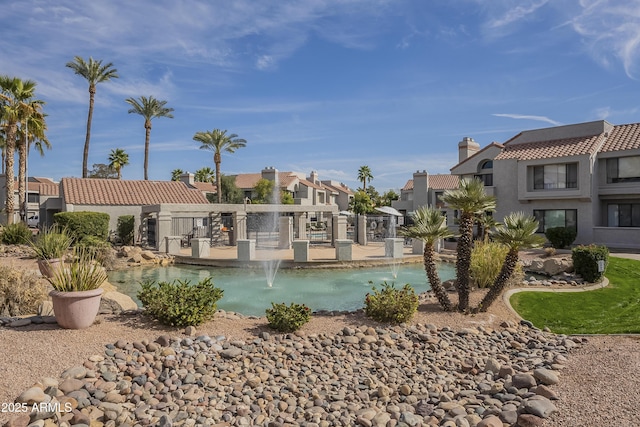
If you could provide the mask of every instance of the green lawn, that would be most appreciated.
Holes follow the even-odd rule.
[[[640,333],[640,261],[611,257],[605,275],[611,283],[605,288],[587,292],[567,293],[539,292],[523,292],[514,294],[510,300],[513,307],[521,316],[540,328],[549,327],[554,333],[573,334],[599,334]]]

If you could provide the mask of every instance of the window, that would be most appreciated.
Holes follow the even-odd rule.
[[[625,204],[608,204],[608,227],[640,227],[640,203],[629,203]]]
[[[534,210],[533,214],[537,221],[539,222],[538,233],[544,233],[550,228],[560,227],[571,228],[577,231],[577,210],[573,209],[567,210]]]
[[[607,171],[607,183],[634,182],[640,182],[640,156],[633,156],[631,157],[627,157],[607,159],[606,167]]]
[[[493,161],[491,160],[487,160],[481,165],[481,169],[492,169],[493,167]]]
[[[446,204],[442,201],[443,193],[444,192],[435,192],[436,209],[437,208],[443,208],[445,205]]]
[[[493,186],[493,174],[477,174],[479,175],[474,175],[474,178],[483,182],[484,186]]]
[[[39,203],[40,201],[40,195],[37,193],[28,193],[28,203]]]
[[[562,189],[571,188],[577,188],[577,163],[571,163],[567,164],[561,164],[537,166],[533,166],[534,182],[534,190]]]

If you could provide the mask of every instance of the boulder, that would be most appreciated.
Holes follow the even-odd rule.
[[[543,273],[549,276],[554,276],[563,272],[568,271],[572,266],[572,262],[565,258],[549,258],[544,260],[543,265]]]
[[[121,293],[116,291],[111,291],[103,293],[101,301],[99,312],[104,314],[108,313],[112,313],[116,314],[124,311],[137,310],[138,306],[132,298],[127,295]]]

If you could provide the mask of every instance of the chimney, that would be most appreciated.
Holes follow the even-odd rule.
[[[315,184],[319,184],[318,174],[317,171],[313,170],[312,170],[309,177],[309,181]]]
[[[469,137],[465,137],[458,143],[459,157],[459,163],[467,159],[480,150],[480,145],[476,142],[475,142],[473,138]]]
[[[184,183],[193,187],[195,181],[194,174],[187,172],[180,175],[179,180]]]
[[[265,179],[276,182],[276,177],[278,173],[278,170],[272,166],[268,166],[270,167],[266,167],[261,171],[261,175],[263,179]]]
[[[414,209],[423,206],[428,206],[429,180],[429,175],[426,170],[418,171],[413,174],[413,191]]]

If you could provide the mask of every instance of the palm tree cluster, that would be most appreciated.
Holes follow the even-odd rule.
[[[543,238],[535,234],[539,224],[534,218],[521,212],[513,213],[505,217],[503,225],[487,219],[487,213],[495,210],[496,204],[495,197],[485,194],[484,185],[480,180],[461,180],[458,189],[445,191],[442,200],[453,209],[460,211],[456,266],[456,285],[458,296],[457,310],[464,313],[486,311],[503,291],[519,260],[518,253],[520,249],[539,246],[544,242]],[[476,308],[470,308],[469,301],[471,286],[470,275],[471,255],[473,243],[473,228],[476,221],[486,227],[490,224],[496,228],[492,236],[495,241],[506,245],[509,249],[501,270],[490,289]],[[418,209],[412,215],[413,225],[401,228],[399,233],[407,237],[421,240],[425,243],[423,257],[426,274],[434,294],[444,311],[452,311],[454,307],[440,281],[435,258],[435,245],[438,240],[454,236],[446,224],[446,218],[439,210],[426,206]]]

